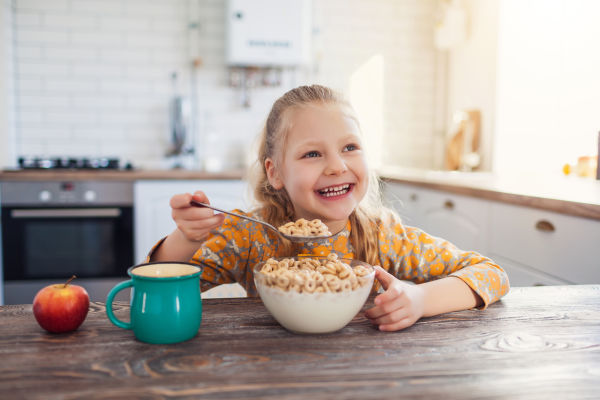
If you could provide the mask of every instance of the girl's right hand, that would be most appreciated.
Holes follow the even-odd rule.
[[[210,204],[206,195],[201,191],[196,191],[193,195],[188,193],[174,195],[170,200],[170,205],[172,209],[172,218],[176,224],[178,229],[188,241],[195,242],[201,242],[205,240],[209,232],[223,223],[225,216],[222,214],[214,214],[213,210],[208,208],[191,206],[189,202],[193,199],[200,202]]]

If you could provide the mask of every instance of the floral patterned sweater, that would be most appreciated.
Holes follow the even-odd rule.
[[[448,276],[453,276],[461,279],[480,296],[484,303],[482,309],[496,301],[509,291],[509,282],[506,272],[491,260],[475,252],[461,250],[447,241],[430,235],[417,228],[404,226],[399,220],[379,225],[379,255],[380,265],[399,279],[420,283]],[[252,270],[255,265],[272,257],[285,257],[284,250],[278,235],[264,227],[247,220],[227,215],[221,227],[212,231],[193,256],[190,262],[202,265],[201,286],[203,291],[221,284],[238,282],[245,288],[248,296],[257,296]],[[350,222],[345,229],[328,239],[329,243],[306,243],[300,245],[299,253],[319,255],[326,255],[333,251],[341,257],[354,259],[353,248],[349,240],[350,230]],[[259,218],[256,214],[235,210],[235,212]]]

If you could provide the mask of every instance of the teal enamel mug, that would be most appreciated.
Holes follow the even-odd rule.
[[[131,279],[118,284],[109,292],[106,303],[106,312],[110,321],[118,327],[132,330],[137,339],[144,342],[156,344],[164,344],[181,342],[193,338],[197,333],[200,326],[202,315],[202,309],[199,277],[201,273],[201,269],[198,265],[179,262],[155,262],[132,266],[127,272]],[[132,287],[130,311],[130,322],[121,321],[114,315],[113,306],[114,297],[120,291]]]

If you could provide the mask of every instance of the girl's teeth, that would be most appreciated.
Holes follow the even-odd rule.
[[[346,185],[337,186],[333,187],[329,187],[321,190],[319,192],[326,197],[338,196],[346,193],[349,189],[350,185],[346,183]]]

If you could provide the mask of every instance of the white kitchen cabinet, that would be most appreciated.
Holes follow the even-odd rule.
[[[421,189],[414,186],[396,183],[386,183],[383,187],[383,195],[388,205],[397,211],[401,218],[404,224],[411,226],[419,226],[423,221],[420,211],[419,202],[421,191]]]
[[[568,283],[585,284],[600,283],[600,248],[598,241],[600,237],[600,221],[572,216],[536,209],[495,202],[491,202],[490,247],[490,256],[500,255],[516,264],[525,266],[531,271],[537,271],[550,275]]]
[[[247,195],[247,182],[239,180],[145,180],[136,182],[134,188],[135,252],[136,262],[143,262],[149,251],[158,240],[172,232],[177,227],[171,217],[171,209],[168,202],[172,196],[179,193],[191,193],[200,190],[206,193],[212,205],[228,210],[238,209],[247,210],[249,203]],[[237,284],[223,285],[201,294],[203,298],[210,297],[236,297],[245,296],[245,290]]]
[[[444,238],[464,250],[472,250],[482,253],[487,253],[487,228],[489,217],[489,202],[473,198],[414,186],[395,183],[386,184],[385,195],[390,205],[394,207],[402,218],[404,224],[417,227],[432,235]]]
[[[600,237],[600,221],[571,216],[532,208],[448,193],[440,190],[426,189],[418,186],[393,182],[385,185],[384,197],[399,213],[406,225],[416,226],[433,235],[441,237],[466,250],[475,250],[492,259],[507,271],[512,286],[520,286],[600,283],[600,247],[597,242]]]
[[[511,286],[537,286],[562,285],[573,283],[566,280],[542,272],[525,265],[519,263],[492,252],[491,254],[486,254],[505,270],[508,275]]]

